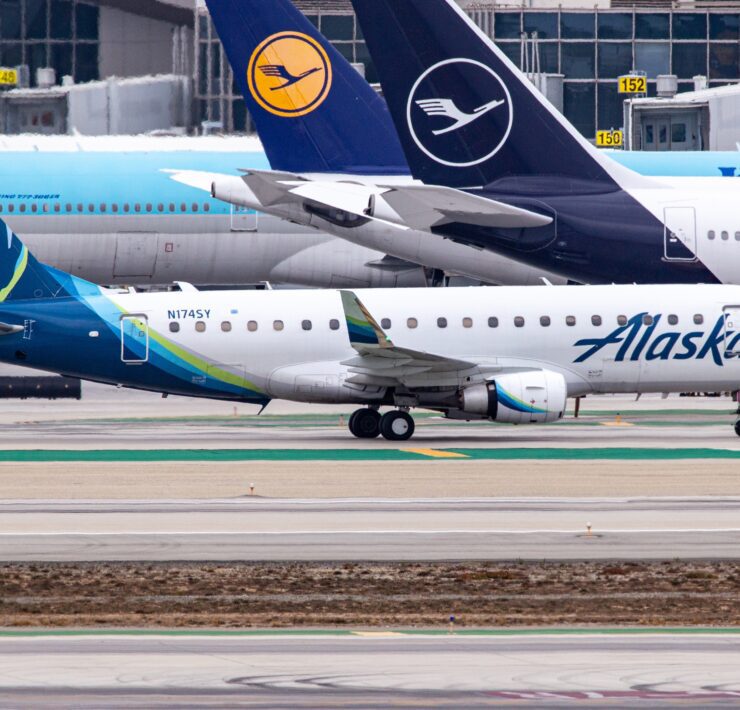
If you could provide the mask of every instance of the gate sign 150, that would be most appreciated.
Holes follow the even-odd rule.
[[[596,144],[598,147],[619,148],[623,147],[623,132],[620,130],[603,130],[597,131],[596,138]]]

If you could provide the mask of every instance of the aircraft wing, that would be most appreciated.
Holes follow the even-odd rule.
[[[408,378],[428,373],[449,374],[477,369],[478,363],[451,358],[434,354],[396,346],[354,293],[350,291],[341,291],[342,302],[351,345],[359,354],[341,364],[348,366],[353,374],[348,381],[364,384],[390,385],[405,381]]]

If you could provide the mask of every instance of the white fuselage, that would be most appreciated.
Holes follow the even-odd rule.
[[[563,375],[569,396],[614,392],[730,391],[740,385],[740,361],[727,352],[740,349],[740,288],[732,286],[633,286],[555,287],[528,287],[380,290],[354,292],[397,347],[473,362],[488,370],[546,369]],[[150,329],[210,362],[236,368],[271,397],[321,402],[360,402],[372,399],[375,393],[346,385],[350,361],[356,354],[349,342],[340,295],[337,291],[285,292],[189,292],[160,294],[106,293],[122,310],[147,316]],[[478,377],[474,372],[441,377],[423,373],[405,382],[407,388],[464,387]]]

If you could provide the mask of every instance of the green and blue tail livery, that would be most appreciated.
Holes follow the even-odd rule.
[[[354,293],[350,291],[340,291],[350,342],[353,348],[360,350],[371,348],[388,348],[393,347],[393,343]]]

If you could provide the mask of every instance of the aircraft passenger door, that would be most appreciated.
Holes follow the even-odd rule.
[[[231,204],[231,231],[237,231],[256,232],[258,229],[258,212],[252,209]]]
[[[153,232],[118,232],[116,239],[116,250],[114,264],[114,278],[135,278],[139,277],[150,278],[154,272],[157,256],[158,234]]]
[[[149,341],[148,318],[145,314],[132,314],[121,317],[120,323],[121,333],[121,361],[127,364],[136,365],[148,362],[149,354]]]
[[[696,224],[695,209],[691,207],[665,207],[664,212],[664,260],[669,261],[676,261],[691,262],[697,260]]]
[[[732,349],[729,349],[729,345],[737,338],[733,337],[740,334],[740,305],[728,306],[723,307],[723,314],[725,318],[725,355],[729,357],[735,357],[740,355],[740,339],[734,344]]]

